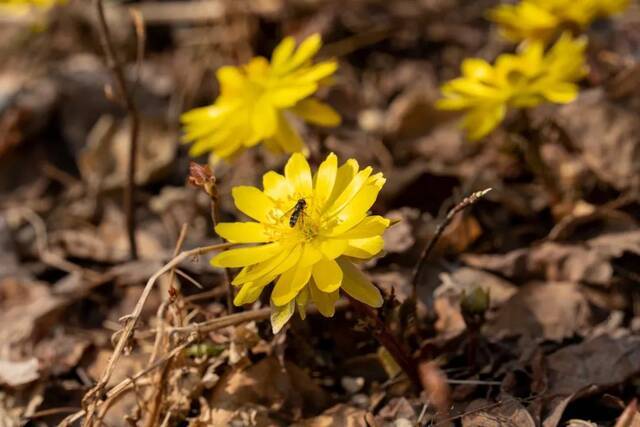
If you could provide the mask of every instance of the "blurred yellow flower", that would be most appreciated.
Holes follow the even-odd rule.
[[[276,281],[271,294],[272,315],[271,319],[273,331],[277,333],[292,316],[296,307],[304,319],[307,302],[312,301],[323,316],[333,316],[340,289],[355,299],[374,307],[382,306],[382,297],[379,291],[354,265],[352,259],[365,260],[377,255],[383,248],[383,233],[391,222],[385,217],[367,214],[386,180],[381,173],[373,174],[370,166],[360,170],[356,160],[350,159],[340,167],[336,156],[332,153],[321,163],[314,177],[302,153],[294,153],[286,164],[283,175],[270,171],[263,176],[263,191],[251,186],[234,187],[232,194],[236,208],[257,222],[220,223],[216,228],[218,235],[233,243],[257,243],[257,245],[228,250],[217,255],[210,262],[217,267],[243,267],[232,283],[241,287],[233,303],[240,305],[254,302],[269,283]]]
[[[58,4],[66,3],[66,0],[0,0],[0,16],[4,14],[11,15],[26,15],[33,11],[39,11],[48,9]]]
[[[629,0],[522,0],[516,4],[504,4],[491,9],[489,13],[489,18],[498,24],[502,35],[509,40],[517,42],[524,40],[548,40],[558,34],[562,29],[583,29],[590,25],[594,20],[621,12],[629,5]]]
[[[509,107],[520,108],[530,108],[545,102],[561,103],[569,103],[577,97],[579,89],[576,83],[587,73],[584,53],[587,42],[585,37],[574,38],[568,33],[564,33],[558,40],[545,54],[542,41],[534,41],[523,44],[518,54],[501,54],[493,66],[483,59],[473,58],[464,60],[461,67],[463,76],[442,84],[441,90],[444,97],[437,102],[437,108],[444,110],[461,110],[466,112],[462,125],[470,140],[477,140],[487,135],[504,119]]]
[[[332,60],[312,64],[312,59],[322,45],[321,37],[317,33],[304,40],[297,48],[292,37],[285,38],[275,49],[270,62],[265,58],[258,56],[242,67],[226,66],[216,71],[221,93],[213,105],[194,109],[182,115],[185,142],[194,142],[189,153],[194,156],[209,152],[220,158],[228,158],[261,142],[274,151],[291,153],[304,151],[305,147],[298,133],[289,121],[288,113],[297,116],[308,122],[322,126],[337,126],[340,122],[340,117],[330,106],[311,97],[321,86],[329,83],[329,79],[337,69],[337,63]]]

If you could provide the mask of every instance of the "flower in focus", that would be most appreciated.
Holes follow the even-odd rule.
[[[330,60],[313,64],[312,59],[322,45],[320,36],[316,34],[305,39],[297,48],[292,37],[285,38],[275,49],[270,62],[264,57],[253,58],[249,63],[241,67],[229,66],[222,67],[216,72],[221,92],[213,105],[194,109],[183,114],[181,118],[184,126],[184,142],[194,142],[189,153],[194,157],[210,151],[218,158],[230,158],[245,149],[261,142],[274,151],[291,153],[304,151],[305,147],[298,133],[290,122],[289,115],[297,116],[307,122],[322,126],[337,126],[340,122],[340,117],[330,106],[311,97],[322,85],[326,85],[337,68],[337,62]]]
[[[530,108],[545,102],[568,103],[575,99],[579,91],[576,82],[586,74],[587,70],[584,53],[587,41],[584,37],[574,38],[567,32],[545,53],[542,41],[535,41],[524,44],[517,54],[501,54],[492,66],[483,59],[473,58],[464,60],[461,67],[463,76],[442,84],[441,90],[444,97],[437,102],[437,108],[444,110],[461,110],[466,112],[462,125],[470,140],[477,140],[487,135],[504,119],[509,107],[520,108]]]
[[[232,194],[236,207],[256,222],[219,223],[215,231],[223,238],[234,243],[251,243],[256,245],[224,251],[210,261],[217,267],[243,267],[232,283],[240,288],[233,304],[240,305],[254,302],[269,283],[276,281],[271,293],[272,327],[276,334],[292,316],[296,307],[303,318],[308,301],[312,301],[323,316],[332,318],[340,289],[355,299],[374,307],[382,306],[382,297],[379,291],[355,266],[353,261],[370,259],[381,251],[384,243],[382,235],[391,222],[385,217],[367,214],[386,180],[381,173],[373,174],[370,166],[360,170],[356,160],[350,159],[339,167],[336,155],[331,154],[321,163],[314,177],[302,153],[294,153],[286,164],[283,175],[270,171],[263,176],[263,190],[247,186],[234,187]]]
[[[591,24],[594,20],[612,15],[622,11],[629,5],[629,0],[523,0],[516,4],[504,4],[491,9],[489,13],[489,18],[498,24],[501,32],[504,37],[512,41],[518,42],[522,40],[547,40],[554,37],[562,29],[570,28],[583,30]]]

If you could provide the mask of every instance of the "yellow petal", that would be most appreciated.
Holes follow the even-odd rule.
[[[366,167],[366,168],[356,174],[356,175],[347,185],[344,189],[325,210],[325,215],[330,217],[341,211],[361,190],[372,172],[372,167]]]
[[[272,278],[265,277],[258,280],[244,284],[236,295],[233,302],[235,306],[240,306],[246,304],[250,304],[256,301],[260,295],[265,286],[271,282]]]
[[[318,84],[314,82],[308,82],[310,83],[292,84],[283,84],[280,86],[269,90],[268,97],[269,101],[276,107],[281,108],[287,108],[292,107],[297,103],[316,92],[318,88]]]
[[[316,33],[308,37],[301,43],[291,59],[289,66],[293,68],[297,67],[305,63],[311,59],[319,50],[322,45],[322,40],[320,34]]]
[[[324,79],[328,78],[337,70],[338,66],[337,62],[333,61],[324,61],[302,69],[295,73],[294,80],[296,85],[302,85],[308,83],[320,83]]]
[[[339,293],[337,290],[330,293],[326,293],[319,290],[316,285],[312,281],[308,287],[310,293],[311,299],[322,315],[326,317],[333,317],[335,310],[335,305],[339,297]]]
[[[505,104],[501,104],[496,106],[487,106],[484,108],[471,111],[466,115],[463,122],[463,126],[467,131],[467,135],[470,140],[477,140],[482,138],[491,132],[503,120],[507,110]]]
[[[271,213],[276,207],[273,201],[265,194],[256,187],[246,186],[239,186],[232,189],[232,197],[237,208],[246,215],[260,222],[267,223],[274,222],[270,215]]]
[[[368,305],[375,308],[382,306],[383,302],[383,299],[381,294],[377,287],[372,284],[352,263],[347,260],[341,258],[337,260],[344,273],[341,289],[355,299]]]
[[[299,264],[297,266],[283,273],[275,284],[271,297],[274,304],[278,306],[281,306],[288,303],[293,300],[301,289],[308,283],[311,273],[311,266],[303,266]]]
[[[242,267],[259,263],[272,257],[278,253],[282,248],[280,243],[276,242],[263,245],[234,249],[230,249],[220,253],[210,260],[211,264],[216,267],[227,267],[229,268]]]
[[[365,185],[345,207],[334,216],[337,218],[337,225],[334,226],[329,233],[329,236],[342,238],[342,234],[361,222],[366,217],[369,210],[374,203],[380,190],[377,185]]]
[[[325,210],[342,194],[344,190],[351,182],[358,172],[359,167],[358,162],[354,159],[349,159],[337,169],[334,185],[330,196],[325,205]]]
[[[280,253],[273,257],[264,261],[248,267],[244,269],[233,279],[232,284],[236,285],[257,280],[262,277],[267,276],[274,278],[281,273],[290,269],[295,265],[300,258],[302,251],[299,244],[292,248],[282,248]]]
[[[314,195],[315,200],[314,201],[316,208],[322,211],[326,202],[331,194],[336,179],[337,165],[337,157],[334,153],[330,153],[325,160],[321,163],[315,176]]]
[[[216,76],[219,82],[221,95],[233,97],[243,93],[247,80],[246,76],[241,71],[238,67],[230,66],[223,66],[216,71]]]
[[[276,133],[278,120],[277,111],[266,96],[261,96],[256,100],[251,116],[251,122],[252,134],[249,141],[244,145],[252,146],[266,138],[270,138]]]
[[[292,112],[301,117],[307,122],[321,126],[333,127],[338,126],[341,122],[341,117],[334,109],[327,104],[323,103],[312,98],[302,100],[290,109]]]
[[[274,200],[286,200],[293,197],[293,188],[283,175],[280,174],[273,171],[268,171],[263,177],[263,186],[265,194]]]
[[[279,67],[286,63],[290,58],[295,48],[295,41],[293,37],[289,36],[284,38],[276,47],[273,52],[271,60],[271,65],[275,68]]]
[[[295,310],[294,300],[284,305],[280,306],[274,305],[272,303],[271,310],[272,310],[270,319],[273,333],[276,334],[280,331],[289,320],[292,316]]]
[[[305,243],[307,244],[303,244],[302,254],[298,262],[302,267],[312,266],[316,263],[322,259],[323,255],[319,248],[319,245],[310,243]]]
[[[320,249],[322,253],[326,258],[331,259],[335,259],[344,253],[348,246],[348,241],[343,239],[325,239],[320,242]]]
[[[308,197],[312,192],[312,178],[310,168],[308,163],[302,154],[298,153],[294,153],[290,158],[285,166],[285,177],[291,184],[297,194],[301,197]]]
[[[304,287],[299,293],[296,298],[296,305],[300,316],[303,321],[306,317],[306,308],[309,298],[309,294],[308,287]]]
[[[468,58],[463,61],[461,67],[463,74],[467,77],[480,80],[486,79],[491,77],[493,73],[493,69],[491,65],[486,61],[482,59],[478,58]]]
[[[272,240],[263,224],[252,222],[236,222],[234,223],[220,223],[215,228],[216,233],[221,237],[230,242],[235,243],[260,243]]]
[[[368,259],[378,254],[384,247],[384,239],[380,236],[369,237],[369,238],[349,240],[349,245],[343,255],[361,259]]]
[[[338,289],[341,285],[343,273],[340,267],[335,260],[327,259],[322,259],[313,266],[312,274],[315,283],[319,290],[326,293],[330,293]]]
[[[389,226],[390,224],[390,220],[381,216],[375,215],[367,217],[355,226],[344,233],[340,234],[339,238],[352,239],[358,239],[372,237],[382,235]]]
[[[571,102],[577,98],[579,89],[576,84],[563,82],[560,82],[553,85],[548,86],[543,92],[543,94],[549,101],[562,104]]]
[[[278,112],[278,122],[277,131],[273,138],[274,141],[281,147],[283,151],[287,153],[304,152],[305,148],[304,144],[298,133],[288,121],[282,112]]]

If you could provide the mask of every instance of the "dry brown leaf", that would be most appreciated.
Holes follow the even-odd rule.
[[[545,283],[534,282],[520,288],[518,292],[499,309],[495,317],[488,321],[487,330],[490,335],[497,336],[515,336],[520,335],[530,339],[561,340],[572,336],[590,324],[590,309],[586,297],[580,290],[579,286],[571,283],[563,283],[559,282]]]
[[[633,399],[625,409],[618,419],[614,427],[640,427],[640,412],[638,412],[637,401],[636,399]]]
[[[640,124],[637,119],[637,114],[609,101],[601,89],[583,92],[576,101],[558,109],[555,119],[563,128],[580,151],[583,160],[592,171],[603,181],[619,190],[635,188],[640,184]]]
[[[87,138],[88,143],[79,155],[78,166],[84,178],[93,189],[100,190],[106,190],[120,187],[125,183],[128,164],[128,153],[130,142],[130,132],[128,122],[118,124],[111,116],[103,116],[96,124]],[[163,126],[153,121],[143,120],[141,124],[138,144],[138,151],[135,180],[138,185],[149,183],[159,178],[164,173],[173,160],[176,152],[175,137]]]
[[[11,387],[17,387],[25,385],[34,381],[40,377],[39,372],[39,365],[38,361],[34,356],[32,358],[20,361],[13,361],[0,359],[0,385],[5,385]]]
[[[553,395],[569,395],[588,386],[609,386],[623,382],[633,375],[640,371],[640,337],[627,335],[617,336],[609,334],[605,334],[586,340],[582,343],[564,347],[547,357],[549,381],[549,387],[548,394]]]
[[[284,368],[275,357],[269,357],[245,369],[235,369],[221,379],[215,387],[208,403],[214,413],[225,414],[234,413],[245,404],[257,404],[273,410],[288,414],[293,418],[309,413],[316,413],[328,406],[330,400],[329,396],[311,379],[307,373],[292,363],[286,363]]]
[[[493,403],[483,399],[472,401],[465,410],[466,415],[462,417],[462,427],[535,427],[536,425],[531,415],[522,405],[517,399],[507,395],[503,395],[498,403]]]
[[[292,427],[331,427],[335,426],[354,427],[370,427],[366,421],[367,411],[344,404],[339,404],[334,406],[317,416],[292,425]]]
[[[621,256],[626,252],[640,255],[640,231],[636,230],[613,232],[600,235],[586,241],[582,244],[573,244],[553,242],[545,242],[529,249],[518,249],[501,255],[484,255],[468,254],[462,256],[464,260],[468,265],[497,272],[511,279],[520,280],[541,276],[552,281],[561,281],[582,282],[604,286],[610,286],[614,273],[611,260]]]

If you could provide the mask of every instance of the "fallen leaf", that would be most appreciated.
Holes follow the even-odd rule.
[[[590,324],[590,309],[586,298],[577,284],[557,282],[547,283],[533,282],[519,289],[517,293],[500,308],[494,317],[487,321],[487,334],[494,336],[522,336],[533,340],[542,339],[559,341],[565,338],[571,337]]]
[[[535,427],[536,425],[531,415],[516,398],[508,395],[502,395],[500,399],[495,403],[482,399],[472,401],[465,410],[466,415],[462,416],[462,427]]]
[[[209,404],[213,411],[222,414],[233,413],[244,404],[259,404],[271,410],[277,410],[282,413],[287,413],[292,417],[297,417],[309,413],[316,413],[328,406],[330,400],[328,395],[311,379],[307,373],[292,363],[287,362],[283,368],[276,357],[269,357],[245,369],[235,369],[220,379],[209,399]]]
[[[335,426],[354,427],[370,427],[367,423],[365,419],[368,411],[343,404],[338,404],[325,411],[320,415],[316,416],[292,425],[292,427],[331,427]]]
[[[576,145],[584,162],[600,179],[618,190],[623,190],[637,187],[640,183],[640,146],[639,142],[640,126],[635,113],[609,101],[601,88],[583,92],[576,101],[559,108],[554,118],[570,137],[572,143]]]
[[[636,399],[633,399],[625,409],[616,422],[615,427],[640,427],[640,412],[638,412],[637,401]]]
[[[0,359],[0,384],[12,387],[18,387],[33,382],[39,378],[39,364],[37,358],[32,358],[21,361],[12,361]]]
[[[604,334],[586,340],[580,343],[562,348],[547,357],[549,384],[548,394],[553,395],[569,395],[588,386],[606,387],[624,382],[630,377],[640,371],[640,337],[628,335],[616,336],[609,334]]]

